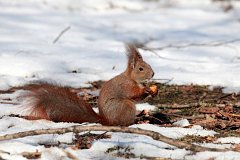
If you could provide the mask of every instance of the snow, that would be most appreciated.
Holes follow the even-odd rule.
[[[189,121],[187,119],[184,119],[180,120],[176,122],[172,123],[175,125],[181,127],[185,127],[190,125]]]
[[[147,103],[140,103],[142,104],[137,104],[136,106],[137,110],[141,111],[144,110],[154,110],[156,107]]]
[[[213,158],[215,160],[227,160],[225,159],[234,160],[238,160],[240,155],[240,153],[238,152],[234,152],[231,151],[222,153],[210,152],[202,152],[198,153],[195,155],[186,156],[185,158],[188,159],[201,160]]]
[[[229,143],[236,144],[240,144],[240,137],[228,137],[226,138],[219,138],[217,141],[217,142],[222,143]]]
[[[1,0],[1,17],[0,21],[1,25],[0,33],[1,37],[0,70],[1,75],[0,84],[0,89],[6,89],[12,86],[22,85],[34,80],[50,80],[75,87],[86,86],[88,81],[101,80],[106,80],[123,71],[125,67],[126,61],[124,53],[123,42],[135,41],[141,43],[146,43],[147,47],[162,47],[170,44],[173,45],[183,46],[190,43],[208,43],[235,39],[239,39],[238,32],[240,25],[237,20],[239,16],[237,9],[228,13],[223,12],[218,5],[211,4],[211,2],[207,0],[203,2],[178,2],[174,3],[168,2],[150,2],[138,0],[110,1],[94,0],[94,2],[85,1],[63,0],[58,1],[48,0],[43,1],[39,0],[35,1],[29,0],[8,2],[10,1]],[[167,48],[163,50],[156,50],[156,54],[164,58],[160,58],[155,54],[149,51],[145,51],[141,50],[145,60],[151,64],[155,72],[155,78],[173,78],[172,83],[185,84],[192,83],[216,85],[220,85],[234,89],[240,87],[239,76],[239,42],[228,44],[224,44],[220,46],[195,46],[184,48]],[[52,43],[59,33],[68,26],[72,27],[59,40],[56,44]],[[76,74],[71,72],[74,70],[79,72]]]
[[[128,0],[114,1],[94,0],[90,1],[76,0],[0,0],[0,90],[6,90],[13,86],[20,86],[33,81],[41,80],[53,82],[74,87],[84,87],[89,86],[88,81],[107,80],[120,73],[126,68],[126,57],[124,53],[124,43],[132,41],[145,44],[148,48],[164,48],[152,52],[147,50],[139,49],[144,58],[152,67],[155,72],[154,79],[174,79],[169,83],[180,84],[205,84],[215,86],[220,85],[226,87],[225,92],[240,92],[240,70],[239,33],[240,3],[236,1],[231,2],[235,8],[227,13],[222,10],[223,4],[206,0],[174,0],[164,1]],[[64,143],[71,143],[75,135],[71,133],[60,135],[41,135],[0,142],[0,159],[26,159],[20,154],[25,151],[33,152],[37,150],[42,153],[41,159],[70,159],[68,154],[81,159],[116,159],[113,153],[105,153],[108,149],[115,146],[128,147],[138,158],[142,155],[152,157],[160,157],[176,159],[207,159],[211,158],[229,160],[240,158],[239,152],[206,152],[194,153],[174,147],[146,136],[120,133],[110,133],[112,138],[95,141],[90,149],[75,150],[68,146],[46,148],[41,144],[48,143],[55,144],[59,142]],[[23,91],[18,91],[11,94],[0,94],[0,135],[30,130],[65,127],[75,125],[74,123],[56,123],[44,120],[29,121],[21,118],[6,116],[21,113],[19,95],[23,95]],[[216,132],[204,129],[200,126],[193,126],[189,128],[182,128],[189,125],[188,121],[184,119],[175,123],[176,127],[163,127],[147,124],[141,124],[130,126],[136,128],[140,128],[158,132],[168,137],[178,139],[187,135],[208,136],[215,136]],[[239,137],[219,138],[216,142],[199,145],[220,148],[230,148],[234,144],[240,143]],[[154,110],[154,106],[147,104],[137,104],[137,110]],[[70,26],[69,30],[65,32],[54,45],[53,42],[60,32]],[[90,94],[98,95],[100,91],[96,91]],[[17,105],[7,104],[8,102],[17,103]],[[227,43],[232,40],[237,42]]]
[[[107,148],[113,147],[116,146],[120,146],[123,148],[130,148],[130,151],[134,153],[135,155],[140,157],[144,152],[145,157],[146,156],[160,157],[164,157],[168,158],[169,157],[176,158],[174,159],[183,157],[186,153],[190,153],[189,152],[183,149],[178,149],[172,150],[173,147],[161,142],[153,140],[150,138],[145,136],[141,136],[130,134],[124,134],[114,133],[111,139],[102,140],[95,142],[90,151],[94,151],[95,152],[96,150],[101,153],[107,150]]]
[[[191,128],[187,128],[171,127],[160,127],[150,124],[139,124],[137,125],[133,125],[130,127],[137,128],[146,129],[160,133],[165,136],[167,137],[176,139],[181,138],[187,135],[204,136],[214,136],[215,133],[216,135],[216,132],[203,129],[201,126],[197,126],[197,125]]]
[[[42,159],[55,159],[59,157],[63,157],[67,158],[68,154],[66,153],[68,152],[77,157],[80,157],[86,159],[114,159],[114,152],[106,153],[106,151],[110,148],[117,146],[124,148],[130,148],[130,152],[134,154],[139,157],[142,155],[152,157],[160,157],[176,159],[180,158],[181,159],[185,158],[188,159],[203,157],[201,154],[191,155],[190,152],[183,149],[179,149],[173,146],[167,144],[160,141],[153,140],[152,138],[146,136],[124,133],[108,133],[112,137],[109,139],[102,139],[95,141],[90,149],[76,150],[70,147],[65,146],[46,148],[40,144],[58,144],[58,142],[70,144],[74,138],[73,133],[65,133],[67,134],[60,135],[56,134],[52,135],[43,135],[33,136],[11,140],[5,141],[0,142],[0,151],[10,152],[10,155],[6,153],[0,153],[0,157],[10,159],[13,158],[21,158],[21,153],[25,151],[31,152],[35,152],[37,150],[42,153]],[[56,123],[49,121],[45,120],[41,120],[29,121],[21,118],[4,116],[0,120],[0,135],[2,135],[24,131],[37,129],[58,128],[77,125],[73,123]],[[214,136],[217,132],[206,130],[199,126],[195,126],[191,128],[187,128],[173,127],[170,128],[166,127],[159,127],[154,125],[146,124],[131,125],[130,127],[139,128],[150,130],[160,133],[168,137],[177,139],[183,137],[187,135],[210,136]],[[230,148],[232,144],[225,144],[225,146],[221,146],[221,144],[203,144],[203,146],[213,147],[220,148]],[[220,153],[210,153],[208,157],[219,157]],[[234,152],[230,157],[236,157],[240,155]]]

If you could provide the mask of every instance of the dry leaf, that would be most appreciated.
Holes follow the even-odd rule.
[[[201,107],[201,109],[200,107],[198,111],[201,113],[209,114],[213,114],[219,111],[220,110],[219,107]]]

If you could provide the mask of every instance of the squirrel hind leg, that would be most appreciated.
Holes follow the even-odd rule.
[[[104,107],[109,109],[105,110],[104,109],[101,114],[103,114],[105,118],[106,116],[106,121],[107,121],[109,125],[122,126],[128,126],[134,124],[136,114],[136,110],[135,103],[132,101],[128,99],[124,99],[126,100],[113,100],[105,105],[109,105],[109,107]]]

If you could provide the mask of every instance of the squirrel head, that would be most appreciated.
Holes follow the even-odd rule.
[[[125,72],[130,78],[138,83],[140,83],[150,79],[154,76],[154,73],[150,65],[144,61],[141,55],[137,49],[135,45],[131,44],[125,44],[128,58],[128,64],[127,68]]]

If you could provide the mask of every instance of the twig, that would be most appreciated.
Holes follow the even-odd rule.
[[[171,80],[172,82],[174,78],[170,78],[172,79],[151,79],[151,82],[154,82],[157,81],[155,82],[160,81],[167,81],[162,84],[167,84],[171,82]]]
[[[219,99],[223,99],[230,96],[233,96],[234,93],[228,93],[230,94],[221,95],[223,96],[219,97]]]
[[[65,152],[68,158],[72,160],[79,160],[79,158],[78,158],[74,155],[66,150],[63,150],[63,152]]]
[[[169,44],[165,46],[153,48],[147,47],[145,46],[141,47],[141,49],[146,50],[152,51],[153,50],[162,50],[168,48],[175,48],[177,49],[191,47],[198,47],[205,46],[214,47],[218,46],[225,45],[233,43],[238,42],[240,41],[240,37],[239,39],[236,39],[224,41],[214,41],[203,43],[192,43],[180,45],[177,45]],[[159,56],[158,53],[157,55]],[[165,57],[160,57],[163,58]]]
[[[4,101],[0,102],[0,104],[6,104],[19,105],[19,103],[11,102],[7,102]]]
[[[101,134],[96,137],[97,140],[102,138],[103,136],[104,138],[104,134],[105,136],[108,132],[109,131],[105,131],[105,132]]]
[[[229,114],[231,113],[227,114],[232,117],[240,118],[240,115],[238,114]]]
[[[79,126],[73,126],[64,128],[50,129],[43,129],[28,131],[11,134],[0,136],[0,141],[13,139],[26,137],[27,136],[39,135],[44,134],[62,134],[70,132],[79,133],[77,132],[94,131],[99,131],[118,132],[131,133],[149,136],[153,138],[154,140],[158,140],[168,144],[171,145],[175,146],[182,149],[190,150],[195,152],[210,151],[227,151],[230,149],[225,149],[209,148],[187,143],[173,139],[167,137],[159,133],[153,131],[145,130],[137,128],[120,127],[114,126],[81,126],[77,125]]]
[[[55,44],[61,37],[61,36],[71,28],[71,26],[69,26],[67,27],[59,33],[57,37],[56,37],[52,43]]]
[[[139,48],[143,49],[143,50],[152,52],[153,53],[159,58],[167,60],[174,60],[181,61],[181,60],[170,58],[164,57],[159,55],[156,51],[157,50],[162,50],[170,48],[180,49],[184,48],[193,47],[201,47],[206,46],[211,47],[215,47],[224,45],[229,47],[230,48],[234,48],[228,45],[236,42],[239,42],[240,40],[240,38],[236,39],[235,39],[224,41],[212,41],[204,43],[192,43],[177,45],[173,44],[169,44],[161,47],[148,47],[144,45],[140,46]],[[233,49],[236,51],[236,48]]]
[[[190,120],[194,119],[198,119],[207,118],[203,115],[193,116],[186,116],[178,114],[170,113],[163,113],[168,116],[180,117],[182,119],[189,119]]]
[[[190,104],[181,104],[183,105],[177,104],[159,104],[155,105],[156,107],[161,108],[167,108],[176,109],[189,108],[201,106],[202,103],[192,103]]]
[[[209,106],[213,106],[213,105],[217,107],[222,107],[226,104],[216,104],[208,103],[201,102],[197,103],[183,104],[160,104],[154,105],[159,108],[163,108],[178,109],[189,108],[196,107],[200,107],[198,106],[204,107]],[[229,104],[227,105],[236,106],[240,106],[234,103],[233,104]]]
[[[219,113],[222,114],[224,116],[228,116],[238,118],[240,118],[240,114],[236,114],[224,112],[223,111]]]
[[[137,117],[137,121],[140,121],[144,118],[148,118],[148,120],[155,120],[159,122],[159,123],[163,123],[163,121],[153,116],[147,115],[149,116],[144,115],[140,115],[142,116]]]

